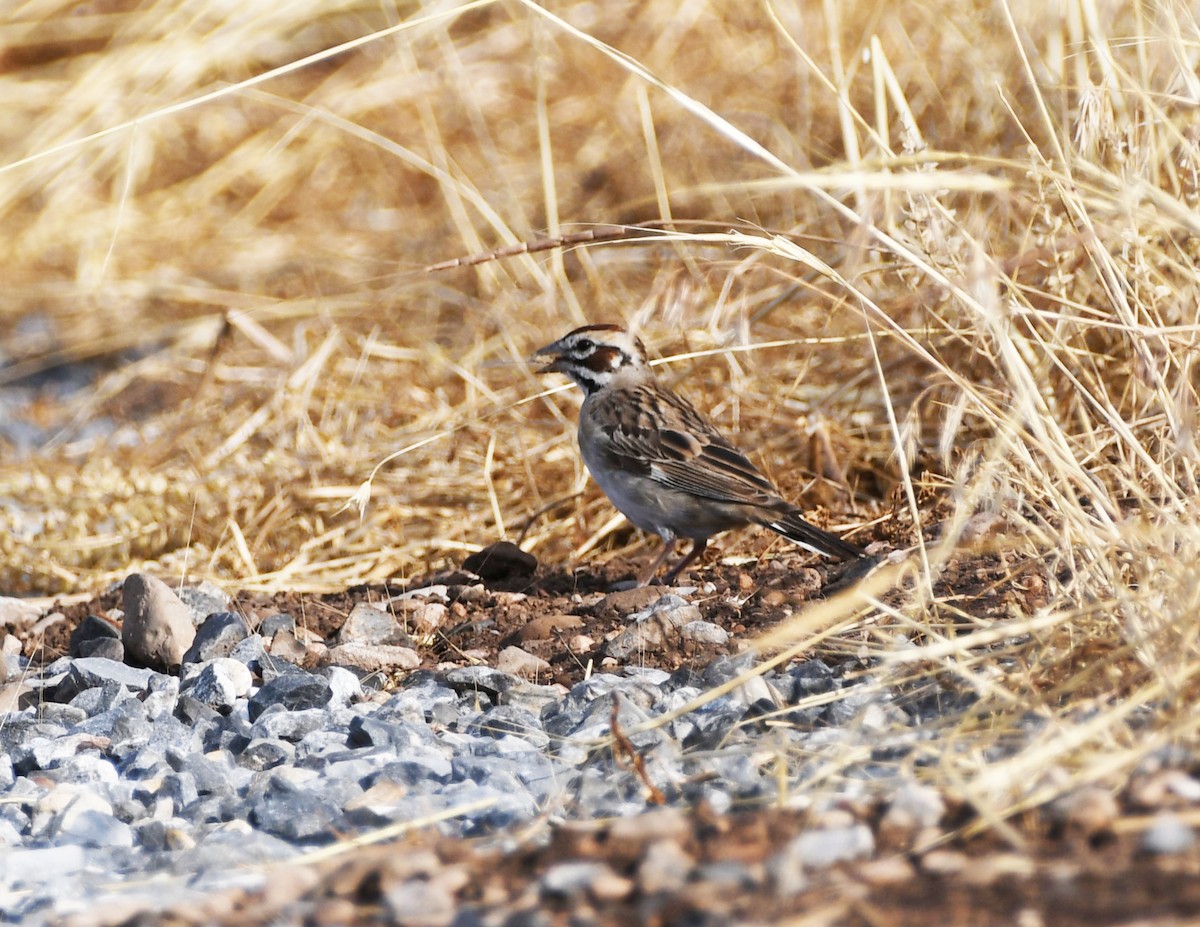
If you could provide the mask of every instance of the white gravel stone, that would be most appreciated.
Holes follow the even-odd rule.
[[[1161,812],[1155,816],[1154,820],[1142,835],[1142,847],[1148,853],[1156,855],[1171,855],[1186,852],[1196,844],[1196,835],[1192,827],[1179,816],[1171,812]]]
[[[793,855],[805,869],[825,868],[836,863],[869,857],[874,851],[874,838],[871,831],[866,825],[859,824],[841,828],[809,830],[793,838],[785,852]]]

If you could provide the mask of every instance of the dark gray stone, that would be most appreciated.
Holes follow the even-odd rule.
[[[229,655],[238,643],[247,638],[250,632],[245,619],[236,613],[221,611],[207,616],[196,632],[195,638],[183,657],[183,663],[200,663]]]
[[[15,772],[22,775],[38,770],[46,769],[58,763],[72,758],[84,750],[98,754],[104,745],[92,734],[64,734],[53,738],[35,738],[13,749],[10,754]]]
[[[486,666],[466,666],[456,668],[446,673],[444,677],[445,683],[461,696],[466,695],[486,697],[493,705],[497,703],[502,693],[515,686],[523,685],[524,681],[518,677]]]
[[[121,662],[124,656],[124,648],[120,639],[120,631],[113,625],[100,617],[92,615],[85,618],[72,633],[69,640],[69,653],[71,657],[100,657]]]
[[[264,618],[258,629],[258,633],[264,638],[269,640],[278,632],[284,630],[294,633],[295,629],[295,621],[291,615],[284,613],[280,613]]]
[[[264,647],[264,639],[261,635],[256,633],[248,636],[236,644],[229,654],[230,658],[236,660],[244,665],[253,672],[259,672],[261,664],[266,655]]]
[[[200,626],[206,617],[217,612],[227,611],[231,600],[229,595],[215,584],[209,581],[205,581],[200,584],[178,588],[177,593],[178,597],[187,607],[191,615],[193,625]]]
[[[226,669],[217,662],[210,662],[205,664],[188,690],[191,697],[221,713],[228,713],[237,702],[237,686]]]
[[[123,686],[136,692],[143,692],[150,687],[150,681],[156,675],[154,670],[142,669],[99,657],[84,657],[71,661],[71,668],[67,675],[77,694],[94,686],[102,686],[107,682],[118,682]]]
[[[318,708],[299,710],[288,710],[276,704],[267,708],[255,721],[251,726],[248,733],[251,739],[262,738],[286,740],[292,742],[298,742],[311,732],[323,729],[330,719],[325,710]]]
[[[68,652],[71,657],[87,656],[79,650],[81,644],[98,641],[108,640],[120,642],[120,632],[118,628],[106,620],[94,615],[89,615],[83,619],[71,634],[69,639]]]
[[[327,679],[300,670],[276,677],[262,686],[249,701],[249,719],[253,722],[270,706],[279,705],[290,711],[312,708],[324,708],[330,701],[333,692]]]
[[[119,639],[105,638],[100,638],[81,642],[76,649],[77,656],[108,659],[117,662],[124,662],[125,650],[123,643]]]
[[[36,709],[37,716],[43,720],[70,728],[87,718],[87,712],[81,708],[72,705],[53,703],[39,704]]]
[[[248,743],[238,756],[238,763],[249,770],[261,771],[294,761],[296,752],[295,746],[288,741],[276,738],[257,738]]]
[[[539,718],[527,710],[511,705],[498,705],[482,712],[467,725],[466,733],[476,736],[496,738],[511,734],[526,740],[533,747],[542,748],[548,744],[549,738],[543,729]]]
[[[264,831],[292,842],[321,843],[330,842],[336,838],[333,825],[339,813],[338,809],[322,795],[296,791],[271,790],[254,804],[250,813],[250,823]]]

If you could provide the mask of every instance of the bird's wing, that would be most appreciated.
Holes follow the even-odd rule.
[[[737,448],[724,438],[704,415],[679,396],[647,387],[637,387],[633,397],[609,396],[603,408],[597,408],[600,435],[605,439],[604,452],[612,464],[634,472],[640,472],[673,489],[721,502],[769,507],[777,506],[782,501],[774,487]],[[653,415],[649,410],[656,402],[661,409]]]

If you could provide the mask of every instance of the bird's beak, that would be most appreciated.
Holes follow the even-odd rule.
[[[534,352],[532,362],[538,363],[537,358],[541,358],[550,355],[552,359],[547,363],[537,369],[536,373],[543,374],[559,372],[559,363],[561,359],[558,350],[558,342],[554,342],[540,348]]]

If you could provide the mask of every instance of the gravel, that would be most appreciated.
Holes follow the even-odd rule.
[[[829,754],[853,747],[862,760],[842,772],[840,795],[853,798],[899,776],[895,759],[920,740],[920,719],[897,707],[894,694],[860,671],[851,680],[815,658],[758,676],[664,724],[655,721],[751,668],[752,656],[718,659],[698,672],[639,669],[637,653],[669,635],[712,640],[722,629],[701,620],[695,605],[676,594],[627,596],[637,609],[606,652],[623,663],[567,688],[537,682],[543,667],[514,646],[502,669],[469,665],[402,672],[390,690],[355,662],[304,669],[276,654],[276,645],[297,646],[292,618],[277,615],[251,630],[217,590],[179,597],[139,578],[176,623],[183,603],[214,609],[207,615],[191,614],[197,633],[187,644],[135,641],[135,652],[154,657],[149,668],[89,654],[121,641],[106,621],[85,622],[70,655],[40,668],[12,655],[5,666],[28,687],[21,709],[0,717],[0,923],[49,923],[98,904],[119,886],[152,884],[163,905],[192,891],[257,884],[266,861],[285,860],[396,822],[443,815],[438,827],[449,836],[478,836],[545,818],[621,818],[646,812],[652,796],[679,808],[704,802],[717,813],[745,803],[769,803],[821,771]],[[742,886],[775,881],[801,885],[806,870],[868,855],[874,849],[868,828],[849,822],[799,837],[769,873],[731,864],[704,875]],[[548,896],[606,898],[629,892],[629,880],[601,865],[565,864],[546,873],[539,890]],[[389,613],[363,609],[326,657],[345,647],[401,648],[405,633]],[[388,888],[386,905],[438,919],[447,911],[448,888],[411,880]],[[685,877],[692,860],[669,839],[643,861],[644,878],[667,887]],[[898,794],[895,814],[923,826],[936,823],[943,811],[937,796],[917,788]],[[1153,852],[1181,843],[1184,837],[1165,826]],[[614,748],[614,718],[623,743],[640,758]]]

